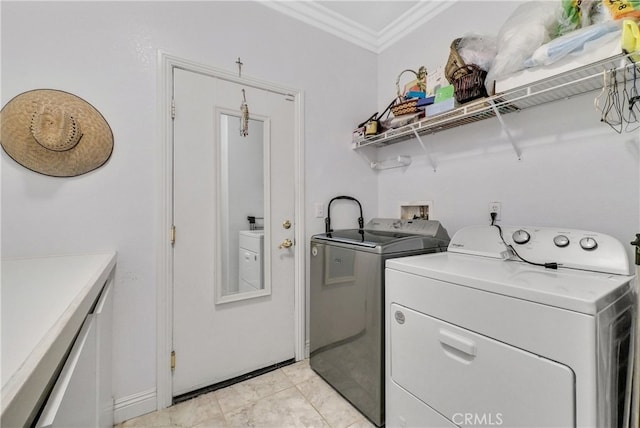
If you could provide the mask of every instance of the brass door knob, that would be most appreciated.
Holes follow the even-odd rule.
[[[284,229],[290,229],[291,226],[291,222],[289,220],[285,220],[282,225]]]
[[[286,239],[279,245],[279,249],[285,248],[289,248],[293,246],[293,242],[289,239]]]

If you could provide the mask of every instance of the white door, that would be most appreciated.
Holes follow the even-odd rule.
[[[294,104],[288,96],[181,69],[174,69],[175,116],[174,121],[174,168],[173,223],[176,229],[173,251],[173,346],[176,356],[172,393],[178,395],[294,358],[295,354],[294,295],[294,246],[287,246],[294,238]],[[243,97],[244,90],[251,117],[248,137],[240,137],[240,108]],[[242,260],[250,263],[253,289],[243,290],[241,276],[247,275]],[[258,228],[264,224],[264,231],[245,232],[251,228],[248,217],[255,217]],[[248,252],[240,247],[240,235],[248,237],[243,246],[259,244]],[[262,281],[255,281],[256,270],[261,273]]]

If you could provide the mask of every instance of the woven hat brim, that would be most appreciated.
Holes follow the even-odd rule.
[[[113,149],[113,134],[105,118],[88,102],[77,96],[63,91],[48,89],[37,89],[19,94],[7,103],[0,112],[0,143],[7,154],[22,166],[39,173],[57,177],[71,177],[87,173],[105,164],[111,156]],[[36,141],[30,130],[31,117],[38,106],[43,105],[61,107],[79,123],[83,135],[76,146],[66,151],[56,151],[45,148]]]

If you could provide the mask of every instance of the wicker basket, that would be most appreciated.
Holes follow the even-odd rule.
[[[459,45],[462,39],[457,37],[452,43],[450,47],[450,54],[445,69],[445,75],[447,79],[454,87],[456,100],[460,103],[464,103],[479,98],[488,96],[485,86],[485,81],[487,72],[474,64],[466,64],[464,60],[458,52]]]
[[[469,64],[452,71],[451,83],[454,85],[455,97],[459,103],[464,103],[479,98],[487,96],[485,85],[486,71],[473,64]]]
[[[458,51],[458,46],[462,39],[457,37],[451,44],[449,57],[447,63],[445,67],[445,76],[449,82],[449,83],[453,84],[453,73],[458,71],[458,74],[462,74],[461,67],[464,67],[466,64],[464,60],[460,55]]]
[[[421,67],[418,72],[408,69],[401,72],[397,77],[396,82],[397,98],[391,107],[391,111],[394,116],[398,116],[410,114],[418,112],[417,104],[419,99],[413,99],[405,100],[400,90],[400,80],[402,75],[406,72],[413,73],[416,77],[416,79],[420,79],[421,75],[426,78],[426,67]]]
[[[391,111],[395,117],[400,116],[410,114],[418,112],[417,104],[419,99],[412,99],[403,101],[399,98],[397,99],[395,104],[391,107]]]

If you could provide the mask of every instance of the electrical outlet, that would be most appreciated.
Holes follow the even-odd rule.
[[[315,213],[315,217],[317,218],[321,218],[325,216],[324,215],[323,204],[320,202],[318,202],[314,204]]]
[[[496,213],[496,217],[495,220],[501,220],[501,202],[497,202],[495,201],[489,203],[489,213]]]

